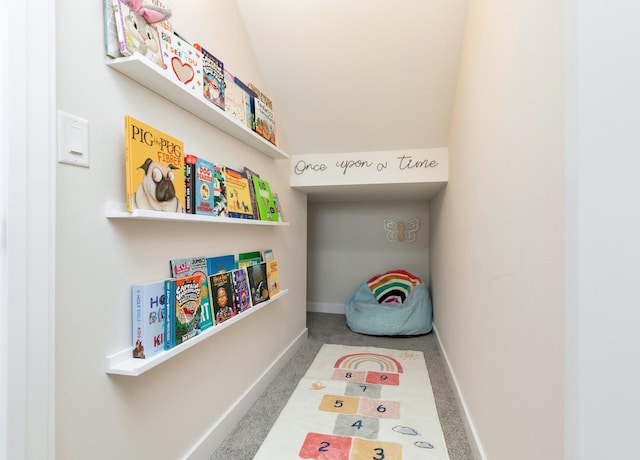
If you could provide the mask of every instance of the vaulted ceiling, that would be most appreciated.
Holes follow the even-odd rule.
[[[447,145],[468,2],[462,0],[236,0],[265,82],[265,92],[273,101],[280,140],[290,154],[357,152],[442,147]]]

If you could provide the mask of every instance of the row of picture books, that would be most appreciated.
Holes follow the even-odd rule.
[[[159,130],[128,115],[125,115],[125,151],[127,206],[129,212],[138,209],[196,214],[211,216],[263,220],[278,222],[285,221],[278,193],[272,192],[269,182],[247,167],[235,168],[212,162],[194,153],[185,154],[183,141]]]
[[[115,58],[126,56],[139,56],[157,66],[166,77],[197,97],[205,100],[224,111],[244,126],[276,145],[276,126],[271,99],[250,82],[246,84],[225,68],[224,63],[201,44],[187,40],[184,35],[175,31],[170,20],[172,14],[169,8],[158,0],[104,0],[105,34],[105,49],[107,56]]]
[[[170,259],[170,275],[165,279],[131,285],[133,358],[147,359],[165,350],[169,350],[207,330],[268,300],[280,292],[278,262],[273,256],[273,250],[239,253],[237,258],[232,254],[222,256]]]

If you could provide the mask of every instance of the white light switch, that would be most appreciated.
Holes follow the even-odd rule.
[[[58,162],[78,166],[89,167],[89,157],[88,134],[89,122],[79,117],[58,110]]]

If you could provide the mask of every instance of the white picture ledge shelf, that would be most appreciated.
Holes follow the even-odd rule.
[[[107,58],[106,64],[110,67],[126,76],[180,107],[258,151],[274,159],[282,159],[290,157],[285,152],[248,128],[216,106],[202,97],[197,97],[167,77],[158,66],[138,55],[114,59]]]
[[[159,353],[150,358],[142,359],[132,357],[133,346],[126,349],[120,352],[106,357],[106,373],[110,374],[130,376],[138,376],[181,353],[203,341],[229,327],[272,303],[288,293],[286,288],[269,300],[261,303],[256,306],[206,330],[200,334],[173,348]]]
[[[136,209],[129,213],[123,203],[108,202],[105,207],[105,214],[108,219],[122,219],[145,220],[164,221],[185,222],[231,224],[274,226],[289,226],[289,222],[276,222],[264,220],[219,217],[191,214],[167,212]]]

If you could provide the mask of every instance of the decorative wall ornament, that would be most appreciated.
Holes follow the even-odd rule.
[[[405,222],[396,222],[390,219],[384,219],[384,229],[386,232],[386,239],[390,242],[398,242],[414,243],[416,239],[419,228],[419,218],[414,218],[405,223]]]

